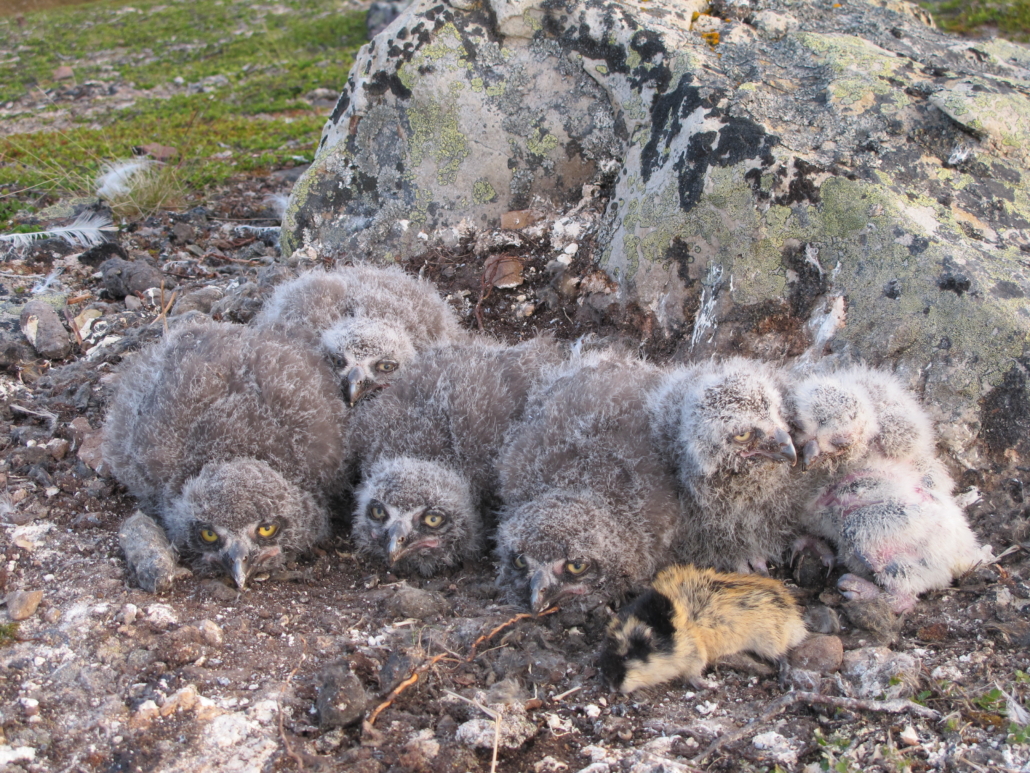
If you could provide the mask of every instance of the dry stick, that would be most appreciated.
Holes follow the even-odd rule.
[[[419,680],[420,675],[438,662],[453,654],[449,652],[444,652],[434,656],[417,667],[410,676],[399,684],[391,691],[386,700],[376,707],[367,721],[367,726],[372,727],[382,711],[389,707],[402,692]],[[559,607],[555,606],[537,615],[523,612],[495,628],[487,634],[480,636],[472,645],[472,653],[465,661],[470,662],[474,659],[476,647],[481,643],[488,640],[502,630],[520,620],[533,617],[541,617],[557,611]]]
[[[423,673],[436,663],[450,654],[445,652],[434,656],[426,661],[416,668],[410,676],[399,684],[391,691],[386,700],[376,707],[370,716],[368,722],[369,727],[373,726],[380,713],[391,705],[397,697],[406,689],[417,682],[421,674]]]
[[[278,730],[285,749],[287,753],[297,764],[299,770],[304,770],[304,762],[302,757],[294,751],[286,736],[284,729],[284,723],[283,700],[281,699],[279,703],[278,724]],[[284,692],[289,683],[306,658],[307,651],[306,640],[300,636],[303,647],[300,660],[297,665],[289,674],[284,682],[283,691]]]
[[[499,632],[521,620],[529,618],[537,618],[552,614],[560,608],[556,605],[538,614],[528,613],[521,613],[496,627],[488,633],[481,636],[474,641],[471,647],[472,653],[467,659],[470,663],[476,656],[476,648],[482,643],[491,639]]]
[[[495,773],[496,769],[499,743],[500,733],[500,725],[501,713],[493,710],[474,700],[445,689],[444,692],[452,697],[459,699],[477,708],[494,720],[494,740],[492,760],[490,773]]]
[[[877,711],[891,713],[899,713],[910,712],[921,717],[935,720],[940,718],[940,713],[907,700],[880,701],[831,696],[808,692],[790,692],[773,702],[759,717],[740,729],[723,735],[716,739],[700,754],[689,761],[693,764],[699,764],[715,751],[748,735],[759,726],[791,705],[798,702],[820,705],[825,705],[855,711]]]

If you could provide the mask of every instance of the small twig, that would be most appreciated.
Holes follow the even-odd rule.
[[[481,636],[474,641],[471,647],[472,652],[467,660],[470,662],[477,656],[476,649],[482,643],[491,639],[498,633],[519,621],[524,619],[541,617],[552,614],[558,610],[559,606],[553,606],[538,614],[528,613],[521,613],[496,627],[488,633]]]
[[[414,670],[410,676],[399,684],[391,691],[386,700],[377,706],[370,716],[367,722],[368,726],[373,726],[376,720],[383,710],[389,707],[400,694],[409,687],[417,682],[421,674],[427,670],[433,665],[449,655],[450,653],[445,652],[434,656],[423,663]]]
[[[749,735],[759,726],[795,703],[801,702],[810,704],[823,705],[854,711],[876,711],[890,713],[902,713],[909,712],[921,717],[935,720],[940,718],[940,713],[908,700],[898,700],[880,701],[822,695],[817,693],[796,691],[785,694],[774,702],[756,719],[739,729],[721,736],[712,742],[705,750],[689,761],[693,764],[699,764],[714,752]]]
[[[48,424],[48,430],[52,433],[55,427],[58,419],[58,415],[45,411],[37,411],[29,409],[17,404],[12,403],[9,407],[13,410],[46,419]]]
[[[304,762],[303,757],[294,751],[285,733],[284,726],[283,695],[287,686],[300,667],[306,659],[307,651],[306,640],[300,636],[303,648],[300,659],[296,666],[288,675],[284,683],[283,690],[280,695],[278,719],[278,730],[285,749],[287,753],[297,763],[299,771],[304,769]]]
[[[485,706],[479,702],[456,693],[445,689],[444,692],[453,697],[466,702],[482,711],[494,721],[494,740],[490,773],[495,773],[497,764],[500,735],[500,727],[501,713],[493,710]]]
[[[580,685],[572,688],[560,694],[553,697],[552,701],[560,701],[572,694],[584,688]]]
[[[83,345],[83,339],[79,330],[69,309],[64,307],[63,312],[68,324],[75,336],[80,347]]]

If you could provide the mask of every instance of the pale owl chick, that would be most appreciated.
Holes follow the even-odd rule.
[[[877,586],[886,591],[888,600],[896,613],[912,609],[919,594],[929,590],[947,587],[953,579],[990,557],[990,549],[982,547],[970,528],[962,510],[948,492],[926,485],[926,466],[921,468],[910,462],[878,456],[847,471],[822,490],[811,504],[810,527],[819,535],[836,544],[839,558],[857,576],[846,574],[837,583],[848,598],[871,598],[879,593]],[[875,585],[862,578],[871,578]]]
[[[386,385],[416,353],[439,343],[464,340],[467,334],[460,328],[455,314],[430,282],[414,277],[396,266],[383,267],[359,264],[330,271],[311,271],[278,286],[252,323],[256,328],[277,331],[304,341],[318,349],[336,371],[351,404],[355,404],[361,397]]]
[[[795,441],[802,450],[803,469],[807,471],[800,484],[806,501],[813,503],[826,495],[832,500],[832,490],[856,472],[870,480],[863,470],[884,468],[883,462],[895,462],[907,471],[917,470],[921,477],[919,488],[933,490],[937,499],[949,501],[953,483],[945,468],[935,459],[934,436],[931,420],[916,398],[894,375],[863,366],[852,366],[835,372],[811,375],[795,381],[790,387],[788,400],[795,430]],[[833,511],[811,504],[802,512],[802,521],[809,531],[829,540],[847,553],[847,541],[840,532],[841,523]],[[829,567],[833,564],[832,552],[808,535],[795,542],[795,551],[805,547],[814,548]],[[906,502],[913,495],[907,483],[900,482],[898,491],[888,491],[890,502]],[[881,480],[874,488],[878,495],[895,485]]]
[[[688,507],[684,559],[703,566],[739,572],[766,571],[768,560],[778,560],[796,529],[796,517],[799,507],[791,487],[790,468],[797,460],[784,416],[780,372],[766,363],[734,358],[721,362],[706,362],[677,368],[669,374],[648,402],[656,441],[676,469]]]
[[[356,408],[351,434],[360,463],[362,480],[357,489],[352,532],[359,549],[386,561],[393,570],[428,575],[482,555],[497,500],[496,458],[509,425],[521,418],[531,384],[545,365],[554,365],[563,358],[560,349],[550,338],[540,338],[512,347],[480,340],[431,349],[418,356],[377,400],[364,402]]]
[[[502,504],[497,535],[498,584],[507,590],[509,597],[539,613],[557,602],[564,606],[598,596],[605,601],[618,599],[630,589],[647,581],[659,567],[671,560],[682,523],[675,479],[651,441],[645,404],[647,393],[662,379],[662,371],[629,354],[610,350],[575,355],[570,363],[552,370],[531,396],[524,420],[512,428],[499,461]]]
[[[158,517],[174,547],[202,573],[226,572],[242,590],[252,573],[276,568],[287,558],[308,550],[329,536],[329,504],[344,482],[348,409],[339,397],[334,375],[316,353],[275,334],[228,324],[186,324],[128,362],[122,371],[105,423],[103,454],[113,473],[140,502],[142,508]]]
[[[857,463],[872,455],[917,463],[935,456],[935,441],[931,420],[914,395],[892,374],[863,366],[854,366],[831,373],[813,375],[796,381],[790,386],[788,399],[792,421],[796,429],[795,440],[802,453],[803,469],[822,469],[831,474],[841,467]],[[950,485],[950,481],[942,481],[944,486]]]

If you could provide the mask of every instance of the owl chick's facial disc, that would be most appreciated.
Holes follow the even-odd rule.
[[[874,408],[861,389],[836,377],[814,376],[796,386],[792,399],[794,406],[794,420],[798,425],[798,443],[802,450],[802,469],[806,470],[818,464],[832,460],[840,462],[865,453],[872,437],[878,432]]]
[[[386,561],[392,568],[403,572],[414,571],[427,575],[480,553],[483,540],[481,524],[468,481],[456,471],[440,463],[408,457],[399,457],[376,461],[356,493],[357,501],[352,530],[359,548]]]
[[[618,585],[620,580],[633,574],[631,567],[621,565],[626,552],[619,549],[625,537],[602,503],[589,496],[576,497],[552,493],[518,507],[504,517],[498,531],[499,584],[508,587],[518,599],[536,613],[574,597],[585,596],[608,585]]]
[[[388,321],[376,318],[350,317],[341,320],[324,332],[321,339],[322,347],[337,371],[351,406],[364,396],[386,385],[415,354],[415,348],[410,337],[402,327],[391,325]]]
[[[201,473],[187,482],[182,495],[173,505],[175,512],[169,523],[170,538],[194,557],[195,565],[204,574],[225,573],[232,577],[239,589],[243,590],[252,574],[277,568],[294,546],[293,525],[311,522],[308,512],[315,509],[310,497],[283,478],[265,463],[252,460],[236,460],[226,463],[212,463],[205,466]]]

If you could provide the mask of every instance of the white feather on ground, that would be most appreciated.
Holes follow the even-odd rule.
[[[36,232],[4,234],[0,236],[0,241],[7,242],[15,249],[27,248],[36,239],[61,238],[73,246],[83,248],[92,247],[105,241],[108,235],[117,231],[109,217],[93,212],[87,211],[82,213],[70,224]]]
[[[116,161],[105,164],[103,173],[96,180],[96,194],[101,198],[109,201],[117,197],[129,195],[132,190],[134,178],[148,171],[158,163],[152,159],[142,158]]]

